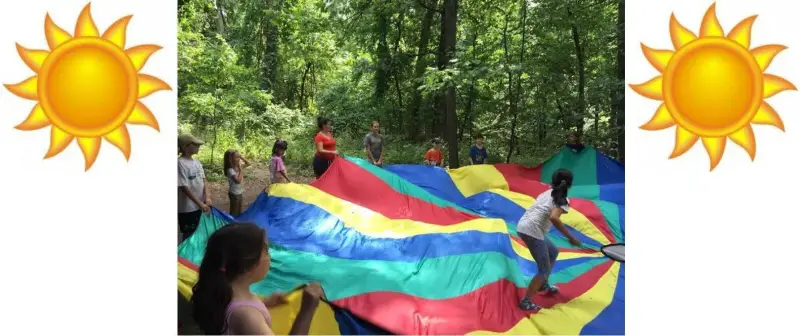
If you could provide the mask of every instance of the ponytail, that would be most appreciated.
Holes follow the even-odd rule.
[[[552,189],[551,193],[551,197],[554,203],[559,207],[564,206],[568,204],[567,199],[568,188],[566,181],[562,180],[556,187]]]
[[[551,197],[553,201],[556,206],[560,207],[568,205],[567,197],[568,193],[568,189],[572,186],[573,177],[572,173],[568,170],[564,169],[559,169],[552,175],[551,185],[553,188],[551,192]]]
[[[193,308],[192,317],[201,328],[206,335],[220,335],[224,334],[227,328],[226,321],[226,310],[232,299],[233,294],[233,290],[225,271],[225,267],[218,266],[218,262],[213,262],[213,259],[207,258],[203,260],[199,272],[198,281],[193,288],[192,304]]]

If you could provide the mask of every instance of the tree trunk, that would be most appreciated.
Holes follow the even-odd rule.
[[[613,96],[612,109],[615,134],[617,139],[617,159],[624,163],[625,149],[625,133],[624,114],[625,110],[624,103],[624,90],[625,68],[624,66],[625,54],[624,34],[625,30],[625,15],[624,6],[625,0],[618,0],[617,30],[616,43],[617,41],[616,69],[617,85],[614,86],[615,88]]]
[[[378,27],[377,59],[375,78],[376,82],[375,97],[378,102],[382,101],[388,88],[389,52],[387,39],[388,31],[388,23],[387,16],[382,5],[377,7],[378,11],[377,15],[378,23]]]
[[[406,120],[405,124],[408,138],[413,141],[418,139],[420,126],[420,108],[422,101],[422,93],[418,90],[419,82],[425,72],[426,66],[425,57],[428,51],[427,47],[429,42],[433,17],[436,12],[432,9],[438,5],[438,0],[430,0],[424,14],[421,26],[419,43],[417,50],[417,57],[414,72],[414,83],[412,100],[407,109],[406,114]]]
[[[303,73],[301,81],[300,92],[300,99],[299,103],[301,112],[304,112],[306,107],[306,99],[305,90],[307,78],[309,73],[312,66],[312,62],[307,62],[306,67]]]
[[[214,4],[215,12],[216,13],[215,18],[217,29],[217,33],[221,35],[221,36],[225,36],[225,31],[226,31],[225,27],[223,9],[220,4],[218,0],[214,0]]]
[[[279,62],[278,56],[279,48],[279,31],[277,25],[273,24],[271,21],[273,15],[264,15],[264,20],[263,24],[266,28],[266,43],[263,60],[262,69],[262,75],[261,88],[266,91],[272,92],[276,84]],[[284,0],[265,0],[265,4],[266,10],[274,13],[278,13],[282,12]]]
[[[581,44],[580,37],[576,21],[570,8],[567,8],[568,15],[570,19],[571,23],[572,38],[575,46],[577,61],[577,68],[579,76],[578,87],[578,98],[577,105],[573,119],[578,133],[582,134],[584,125],[585,107],[585,78],[584,51]]]
[[[519,153],[517,141],[516,131],[518,116],[518,112],[521,94],[521,70],[516,70],[516,88],[511,105],[512,118],[511,127],[511,131],[509,143],[509,151],[506,159],[506,163],[510,163],[511,157],[515,150]],[[520,68],[524,61],[526,38],[526,31],[527,5],[526,0],[521,0],[521,18],[520,25],[522,30],[522,34],[519,59]]]
[[[447,141],[449,156],[449,166],[454,169],[460,167],[459,158],[459,150],[457,128],[456,101],[456,89],[454,83],[447,87],[443,100],[443,104],[445,115],[445,140]],[[449,68],[451,60],[455,52],[457,29],[457,22],[458,0],[444,0],[444,9],[440,48],[443,52],[440,56],[439,68]]]

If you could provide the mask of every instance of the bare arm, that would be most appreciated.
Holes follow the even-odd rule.
[[[211,206],[211,198],[210,194],[208,190],[208,180],[204,173],[204,180],[203,193],[205,196],[205,200],[204,200],[206,205]]]
[[[370,161],[373,162],[375,161],[374,157],[373,157],[371,149],[370,149],[368,144],[366,145],[365,146],[365,150]]]
[[[301,303],[301,308],[289,333],[291,335],[308,335],[313,316],[320,301],[315,301],[307,300],[304,298]]]
[[[557,229],[566,237],[571,240],[577,240],[567,229],[566,227],[560,219],[560,217],[565,211],[561,208],[554,208],[551,212],[550,216],[550,220]]]
[[[242,183],[243,177],[243,171],[240,166],[237,170],[237,168],[233,168],[235,173],[232,177],[237,183]],[[230,172],[226,172],[229,174],[230,174]]]
[[[283,177],[289,182],[291,182],[291,181],[286,172],[284,171],[286,170],[281,170],[280,172]]]

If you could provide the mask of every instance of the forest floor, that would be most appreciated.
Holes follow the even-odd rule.
[[[269,168],[266,163],[254,162],[252,165],[244,169],[244,179],[243,210],[245,210],[255,201],[258,196],[268,185],[270,178]],[[209,182],[209,192],[211,193],[213,206],[220,210],[227,212],[229,211],[229,201],[227,193],[228,189],[228,184],[227,179],[223,178],[211,179]],[[314,179],[313,172],[288,163],[286,164],[287,173],[292,182],[306,184],[311,183]]]

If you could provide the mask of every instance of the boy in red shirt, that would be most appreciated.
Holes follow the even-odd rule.
[[[432,141],[433,147],[427,151],[424,157],[424,161],[426,165],[438,166],[443,167],[444,165],[444,160],[443,155],[440,149],[441,147],[441,139],[435,137]]]

